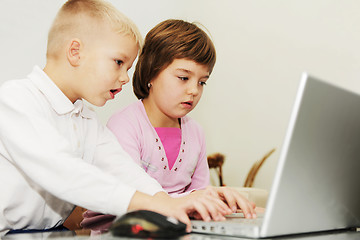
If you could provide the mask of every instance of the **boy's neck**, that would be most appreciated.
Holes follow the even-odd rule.
[[[74,97],[76,95],[72,93],[72,89],[73,89],[70,83],[71,83],[71,78],[70,74],[68,74],[64,67],[61,67],[61,63],[59,63],[47,62],[43,70],[47,75],[55,84],[64,94],[73,104],[78,98]]]

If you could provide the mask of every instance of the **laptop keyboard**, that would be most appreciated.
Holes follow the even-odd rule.
[[[227,221],[234,222],[242,224],[254,225],[258,225],[262,223],[263,219],[261,218],[252,219],[240,218],[227,218]]]
[[[192,223],[192,231],[198,233],[216,234],[225,235],[232,235],[247,236],[251,231],[251,234],[258,234],[261,224],[262,226],[263,217],[258,218],[254,219],[247,219],[243,217],[236,217],[228,217],[225,221],[213,222],[215,221],[206,222],[200,221],[196,221],[196,224]]]
[[[253,219],[244,218],[244,215],[241,213],[232,213],[234,214],[226,215],[226,221],[234,222],[242,224],[254,225],[258,225],[262,223],[263,219],[263,214],[259,214],[257,218]]]

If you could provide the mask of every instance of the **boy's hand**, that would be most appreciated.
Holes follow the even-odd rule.
[[[142,209],[157,212],[167,216],[171,216],[183,222],[187,225],[187,231],[191,232],[191,224],[189,216],[206,221],[214,220],[219,221],[225,220],[224,215],[230,214],[237,211],[237,209],[241,209],[243,211],[245,218],[256,218],[255,204],[249,201],[236,190],[228,187],[213,187],[209,186],[204,190],[198,190],[184,197],[172,198],[164,192],[160,192],[151,197],[149,195],[138,192],[135,193],[128,210],[137,210]]]
[[[210,221],[211,219],[218,221],[225,220],[224,215],[232,213],[231,209],[217,196],[215,197],[210,194],[203,194],[196,197],[186,198],[188,197],[172,198],[165,193],[164,192],[160,192],[151,197],[145,194],[138,192],[136,192],[131,202],[128,210],[137,210],[141,209],[148,210],[160,213],[167,216],[171,216],[181,221],[187,225],[187,232],[191,232],[191,224],[189,216],[195,216],[196,218],[200,218],[206,221]]]
[[[229,187],[216,187],[208,186],[207,188],[203,190],[199,190],[192,192],[189,196],[189,197],[193,197],[201,195],[210,195],[216,197],[217,197],[226,203],[227,203],[228,207],[235,213],[237,209],[241,209],[244,214],[245,218],[257,218],[255,209],[256,207],[255,203],[251,202],[246,198],[243,196],[236,190]]]
[[[255,209],[256,207],[255,203],[251,202],[246,198],[243,196],[236,190],[232,188],[228,187],[215,187],[209,186],[203,191],[208,192],[212,192],[209,194],[214,194],[214,190],[222,200],[227,203],[227,204],[231,209],[234,213],[238,210],[236,209],[241,209],[244,214],[245,218],[257,218]]]

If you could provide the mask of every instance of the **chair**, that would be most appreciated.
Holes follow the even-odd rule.
[[[250,171],[247,178],[252,179],[251,184],[246,186],[242,187],[235,187],[230,187],[236,190],[242,195],[249,200],[255,203],[257,207],[265,208],[268,196],[268,190],[262,189],[252,187],[253,183],[255,177],[257,172],[266,159],[276,150],[272,149],[271,151],[264,156],[261,160],[256,162]],[[209,168],[215,170],[219,181],[219,186],[225,186],[223,179],[222,167],[224,163],[225,159],[224,155],[220,153],[215,153],[207,156],[207,161],[208,159]]]
[[[215,154],[208,155],[207,159],[208,163],[210,169],[215,169],[216,173],[217,173],[219,180],[219,185],[221,186],[225,186],[224,181],[223,183],[222,166],[223,165],[225,160],[225,156],[223,154],[219,153],[213,153]]]
[[[274,148],[273,148],[266,154],[265,154],[263,158],[255,162],[251,168],[248,174],[244,183],[243,187],[253,187],[253,184],[256,176],[261,166],[262,166],[266,159],[268,159],[276,149]]]
[[[83,219],[83,214],[87,209],[80,207],[77,206],[70,215],[65,221],[63,225],[68,229],[71,231],[73,231],[77,234],[75,235],[90,235],[90,230],[88,229],[83,229],[80,225],[80,223]]]

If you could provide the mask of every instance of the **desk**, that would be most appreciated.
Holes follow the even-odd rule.
[[[68,231],[64,231],[60,232],[45,232],[41,233],[21,234],[15,234],[7,235],[0,240],[46,240],[44,239],[53,240],[106,240],[135,239],[133,238],[123,238],[115,237],[108,233],[96,236],[77,236],[74,232]],[[345,232],[330,232],[326,233],[306,234],[295,236],[289,236],[274,238],[270,238],[268,239],[285,240],[352,240],[356,240],[360,239],[360,231],[349,231]],[[216,235],[193,234],[189,234],[179,238],[179,240],[240,240],[246,238],[228,237]]]

